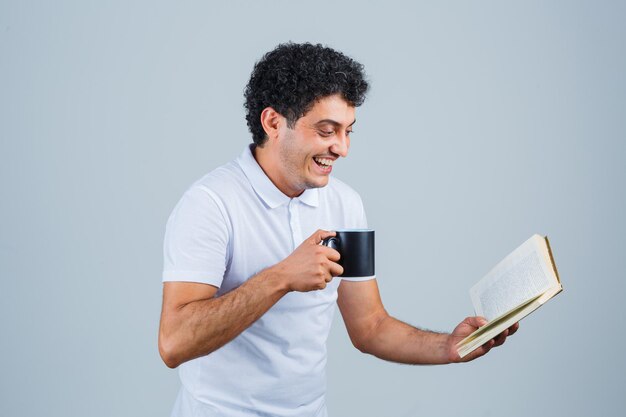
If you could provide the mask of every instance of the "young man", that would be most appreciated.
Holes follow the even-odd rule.
[[[381,302],[376,279],[357,280],[342,278],[338,252],[319,243],[339,229],[368,227],[359,194],[330,175],[334,163],[347,156],[356,107],[363,102],[368,87],[361,65],[337,51],[314,44],[279,44],[256,64],[245,93],[248,125],[255,141],[234,161],[215,170],[192,185],[175,208],[167,224],[165,243],[164,292],[158,348],[167,367],[179,367],[182,387],[174,408],[173,416],[326,416],[325,397],[326,341],[337,302],[354,346],[363,352],[391,361],[415,364],[441,364],[460,361],[454,345],[485,322],[479,317],[466,318],[449,335],[420,330],[388,316]],[[464,359],[471,360],[504,343],[507,336],[517,330],[517,324]]]

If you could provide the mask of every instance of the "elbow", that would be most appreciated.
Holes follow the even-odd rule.
[[[179,358],[176,347],[173,342],[173,341],[169,339],[162,335],[159,335],[159,340],[158,344],[159,352],[161,358],[167,367],[173,369],[177,368],[182,362]]]
[[[365,354],[370,354],[376,356],[381,347],[385,344],[383,334],[388,315],[384,310],[381,315],[372,316],[368,324],[352,331],[348,331],[352,344],[356,349]]]
[[[354,338],[351,338],[352,343],[354,347],[362,353],[367,354],[371,354],[367,340]]]
[[[177,359],[173,356],[160,350],[160,354],[163,361],[168,368],[173,369],[177,368],[181,363],[180,361],[176,360]]]

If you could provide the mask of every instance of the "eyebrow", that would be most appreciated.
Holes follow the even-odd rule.
[[[338,127],[342,125],[342,124],[334,120],[330,119],[324,119],[315,123],[314,125],[317,126],[324,124],[330,124],[336,127]],[[354,124],[356,123],[356,118],[352,123],[347,126],[350,127]]]

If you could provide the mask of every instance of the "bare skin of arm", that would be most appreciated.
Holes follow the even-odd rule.
[[[508,336],[516,332],[519,326],[517,323],[461,360],[456,349],[456,344],[479,327],[487,323],[482,317],[468,317],[455,328],[451,334],[439,333],[419,329],[393,318],[385,311],[380,296],[376,280],[362,282],[342,281],[339,287],[338,304],[352,343],[359,350],[389,361],[411,364],[440,364],[469,361],[484,355],[493,347],[503,344]]]
[[[232,340],[259,318],[286,294],[291,291],[299,291],[303,292],[323,289],[332,278],[343,273],[343,268],[336,263],[339,259],[339,253],[333,249],[318,244],[327,237],[334,236],[334,232],[318,230],[306,240],[289,256],[279,263],[262,271],[248,280],[241,286],[219,297],[215,297],[218,288],[206,284],[183,282],[165,282],[163,289],[163,301],[159,333],[159,351],[163,360],[168,367],[174,368],[187,361],[210,353]]]

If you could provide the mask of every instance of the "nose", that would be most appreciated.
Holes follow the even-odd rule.
[[[350,137],[345,133],[335,135],[335,139],[333,143],[330,148],[331,152],[342,157],[347,157],[350,144]]]

